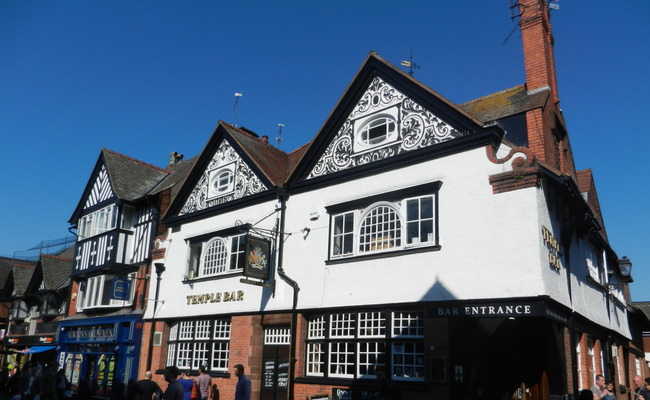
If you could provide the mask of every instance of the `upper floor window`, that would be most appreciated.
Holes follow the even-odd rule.
[[[239,272],[243,270],[245,258],[245,245],[246,234],[239,234],[237,235],[211,238],[206,240],[190,242],[190,251],[188,271],[188,277],[189,279]]]
[[[218,197],[225,195],[234,191],[235,173],[236,163],[232,163],[209,172],[209,182],[208,197],[209,199]]]
[[[585,260],[589,276],[597,282],[602,284],[601,277],[600,258],[597,250],[590,244],[586,242],[585,247]]]
[[[15,300],[12,305],[11,314],[12,319],[22,319],[26,318],[30,316],[30,308],[28,304],[23,300]]]
[[[135,291],[135,282],[136,272],[128,274],[125,278],[112,275],[102,275],[89,278],[85,281],[81,282],[79,288],[79,294],[76,307],[78,311],[91,308],[112,307],[124,307],[132,304]],[[117,300],[114,298],[121,298],[123,294],[118,292],[125,288],[125,282],[129,282],[126,288],[128,291],[125,295],[126,300]]]
[[[368,151],[372,151],[398,142],[400,138],[399,131],[399,110],[397,106],[392,106],[372,114],[363,116],[353,121],[354,140],[352,149],[354,153],[362,153]]]
[[[374,146],[385,142],[394,138],[397,133],[397,124],[393,117],[388,115],[381,115],[375,117],[367,122],[361,128],[358,134],[358,139],[360,143],[366,146]]]
[[[116,228],[117,221],[118,207],[114,204],[108,206],[95,211],[80,218],[78,225],[78,235],[80,240],[100,234]]]
[[[40,307],[40,315],[49,315],[54,316],[63,314],[65,309],[65,301],[60,297],[52,293],[48,293],[43,295]]]
[[[334,258],[374,253],[378,252],[423,246],[437,245],[436,220],[436,194],[428,194],[423,196],[405,198],[390,202],[383,201],[373,203],[365,208],[352,210],[332,215],[331,223],[331,243],[330,256]]]

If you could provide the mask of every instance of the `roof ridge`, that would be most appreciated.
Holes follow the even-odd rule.
[[[123,158],[136,163],[164,172],[169,174],[171,172],[170,171],[145,162],[123,154],[103,147],[102,150],[112,154]]]
[[[72,261],[73,259],[73,258],[57,256],[56,255],[42,254],[41,253],[41,258],[45,257],[48,258],[60,260],[67,261]]]
[[[463,103],[460,103],[457,105],[462,106],[467,105],[481,101],[504,94],[510,92],[519,91],[517,90],[525,89],[525,84],[521,84],[507,89],[506,89],[477,98]]]

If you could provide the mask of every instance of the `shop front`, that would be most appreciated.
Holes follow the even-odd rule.
[[[59,330],[59,363],[63,365],[74,390],[79,394],[80,398],[125,398],[129,385],[137,380],[137,370],[142,334],[142,319],[130,316],[121,318],[102,318],[61,322]]]
[[[566,373],[567,361],[565,357],[568,344],[565,340],[566,327],[570,316],[564,309],[542,299],[523,299],[507,302],[459,302],[448,307],[436,307],[436,313],[448,318],[451,353],[451,398],[484,399],[499,398],[536,400],[547,399],[568,393]]]
[[[10,327],[9,335],[5,338],[4,344],[7,351],[3,366],[8,367],[21,366],[28,361],[35,363],[47,364],[53,362],[57,359],[56,349],[57,345],[56,336],[56,322],[44,323],[36,323],[36,334],[31,335],[27,334],[29,323],[18,324],[12,323]],[[52,329],[43,329],[47,325]]]

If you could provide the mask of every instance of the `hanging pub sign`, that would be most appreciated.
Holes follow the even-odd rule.
[[[269,270],[270,258],[271,242],[269,240],[248,235],[246,241],[246,253],[244,269],[244,275],[247,277],[256,278],[264,280],[269,280]]]

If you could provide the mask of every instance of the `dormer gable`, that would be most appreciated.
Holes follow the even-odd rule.
[[[69,221],[72,225],[76,224],[81,215],[120,200],[132,202],[144,197],[162,180],[168,175],[168,171],[107,149],[102,149],[93,171],[76,208]]]
[[[165,219],[168,224],[178,218],[200,216],[217,207],[235,204],[266,194],[272,194],[271,190],[284,183],[288,169],[288,158],[285,153],[260,140],[258,135],[244,128],[237,128],[222,121],[221,120],[195,163],[174,200]]]
[[[405,159],[434,148],[449,150],[449,146],[439,146],[448,142],[459,141],[466,143],[482,137],[484,143],[486,134],[494,139],[499,128],[484,128],[483,124],[446,99],[379,57],[376,53],[371,52],[365,62],[320,130],[292,174],[291,183],[313,180],[321,180],[328,175],[349,173],[353,170],[367,170],[388,165],[388,160]]]
[[[577,184],[583,198],[589,207],[601,227],[600,232],[605,240],[607,240],[607,236],[601,210],[594,180],[591,169],[586,169],[584,170],[577,171]]]

